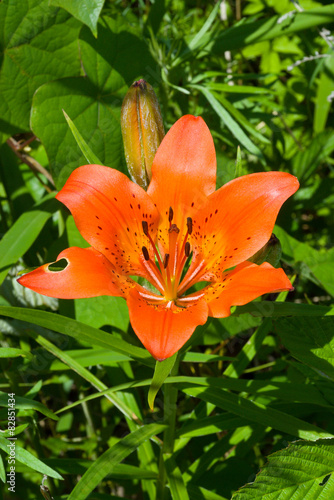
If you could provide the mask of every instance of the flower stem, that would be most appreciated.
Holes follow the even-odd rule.
[[[176,406],[178,391],[177,384],[165,384],[164,389],[164,422],[167,426],[166,430],[164,431],[163,442],[160,453],[159,466],[159,473],[156,494],[156,500],[164,500],[165,496],[165,487],[167,476],[166,478],[165,460],[168,455],[173,453],[175,436],[176,416],[177,404]],[[178,372],[179,360],[178,356],[170,374],[172,376],[176,376]]]

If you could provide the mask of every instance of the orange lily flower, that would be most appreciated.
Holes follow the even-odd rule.
[[[60,253],[57,260],[66,259],[68,267],[58,272],[49,271],[47,263],[17,280],[23,285],[47,296],[70,299],[104,295],[121,296],[127,300],[131,324],[138,337],[155,359],[162,360],[171,356],[183,346],[198,325],[203,325],[209,316],[220,318],[230,316],[230,306],[243,305],[268,292],[294,289],[282,269],[276,269],[266,262],[259,266],[246,261],[269,241],[279,209],[284,201],[298,189],[298,180],[291,175],[281,172],[254,173],[235,179],[215,191],[216,173],[216,159],[213,141],[208,128],[201,118],[188,115],[177,121],[164,138],[155,156],[152,168],[152,179],[147,192],[116,170],[98,165],[86,165],[75,170],[56,197],[70,209],[81,234],[92,247],[85,249],[72,247]],[[138,284],[130,276],[144,277],[153,287]],[[207,282],[200,291],[191,292],[191,287],[198,282]]]

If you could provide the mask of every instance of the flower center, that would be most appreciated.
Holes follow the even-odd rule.
[[[180,230],[176,224],[172,223],[174,215],[171,207],[168,216],[169,223],[168,236],[168,251],[159,251],[149,232],[148,224],[144,219],[142,222],[143,231],[149,241],[150,245],[141,247],[144,260],[143,264],[150,276],[152,284],[158,289],[162,296],[161,300],[174,303],[179,299],[180,295],[178,288],[181,280],[183,271],[191,252],[191,246],[188,239],[192,232],[192,220],[189,216],[187,219],[187,230],[182,242],[180,238]]]

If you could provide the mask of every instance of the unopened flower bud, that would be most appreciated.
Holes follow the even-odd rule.
[[[273,234],[272,234],[268,242],[257,252],[250,258],[248,260],[260,266],[263,262],[267,262],[274,267],[278,267],[282,254],[282,250],[280,242],[278,238]]]
[[[155,93],[151,85],[142,79],[134,82],[128,91],[123,101],[121,113],[121,124],[125,155],[128,169],[133,181],[145,189],[147,188],[151,178],[151,169],[154,157],[159,146],[165,134],[159,104]]]

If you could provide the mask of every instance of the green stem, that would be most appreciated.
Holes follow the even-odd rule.
[[[166,473],[165,462],[166,455],[173,454],[175,437],[176,416],[177,404],[176,406],[178,391],[177,384],[165,384],[164,389],[164,422],[167,426],[166,430],[164,431],[163,442],[160,453],[159,464],[159,473],[156,494],[156,500],[164,500],[165,496]],[[176,376],[178,372],[179,362],[179,357],[178,357],[169,376]]]

